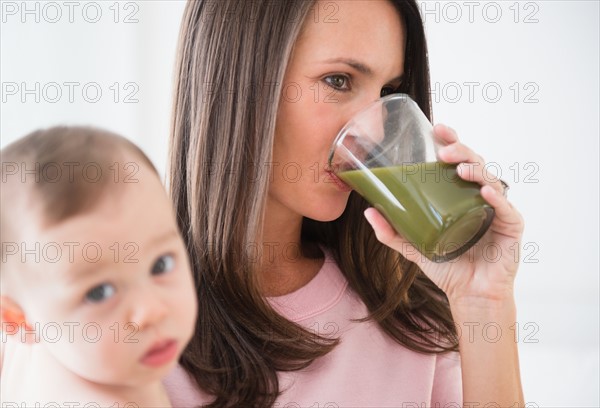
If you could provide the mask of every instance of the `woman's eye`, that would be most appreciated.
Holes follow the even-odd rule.
[[[174,266],[175,261],[173,255],[164,255],[160,257],[154,264],[151,271],[152,275],[158,275],[166,273],[172,270]]]
[[[328,85],[337,90],[344,91],[349,90],[349,83],[348,85],[349,80],[347,76],[341,75],[332,75],[324,78],[324,80],[327,84]]]
[[[93,303],[98,303],[103,301],[113,296],[116,292],[116,288],[112,284],[104,283],[93,288],[86,293],[85,299]]]
[[[390,86],[386,86],[382,88],[380,92],[380,97],[384,97],[393,93],[396,92],[395,88],[394,88]]]

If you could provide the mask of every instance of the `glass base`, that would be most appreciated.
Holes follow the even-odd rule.
[[[474,244],[478,242],[488,229],[494,218],[495,212],[492,207],[487,206],[474,209],[465,214],[448,228],[440,237],[435,247],[436,249],[430,258],[433,262],[440,263],[449,261],[454,259],[461,255],[471,248]]]

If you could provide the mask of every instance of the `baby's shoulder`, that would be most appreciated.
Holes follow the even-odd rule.
[[[65,375],[65,371],[56,365],[56,361],[47,352],[42,344],[34,342],[24,342],[19,338],[20,334],[12,335],[2,334],[3,359],[0,379],[2,400],[8,406],[43,406],[48,402],[58,401],[57,397],[67,389],[72,393],[81,388],[73,382],[73,376]]]
[[[2,406],[28,407],[49,406],[78,406],[119,407],[152,406],[169,407],[170,405],[166,392],[161,383],[151,384],[147,387],[136,389],[129,389],[123,388],[119,390],[86,380],[70,371],[63,365],[59,363],[43,344],[20,342],[18,337],[4,335],[2,342],[3,362],[0,374],[0,394],[2,398]]]
[[[4,354],[5,334],[1,329],[0,332],[0,377],[1,379],[2,374],[3,358]]]
[[[3,397],[3,401],[9,402],[14,401],[26,392],[29,386],[28,381],[31,377],[32,363],[32,358],[31,345],[20,342],[14,335],[8,335],[6,332],[0,331],[1,340],[0,345],[0,393]]]

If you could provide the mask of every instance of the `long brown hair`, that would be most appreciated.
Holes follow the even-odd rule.
[[[216,397],[210,407],[264,407],[273,405],[279,393],[277,371],[301,370],[334,348],[339,339],[320,337],[274,312],[260,293],[258,279],[260,263],[255,262],[253,248],[261,239],[269,177],[249,177],[250,170],[271,162],[276,120],[284,75],[294,44],[314,1],[260,1],[221,0],[217,1],[189,1],[183,16],[177,62],[168,185],[191,260],[199,303],[199,313],[195,334],[180,360],[181,364],[203,390]],[[329,249],[355,292],[360,296],[381,328],[399,343],[417,352],[431,353],[457,349],[457,337],[445,295],[413,264],[407,261],[398,253],[379,243],[361,213],[368,204],[353,192],[344,213],[338,220],[329,223],[304,219],[302,241],[316,242]],[[410,94],[429,118],[431,114],[427,50],[422,22],[416,1],[395,0],[395,4],[406,25],[407,38],[403,85],[398,91]]]

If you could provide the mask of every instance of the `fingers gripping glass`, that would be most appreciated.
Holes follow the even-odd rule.
[[[333,143],[329,157],[329,165],[335,174],[379,210],[397,232],[413,244],[421,253],[434,262],[443,262],[454,259],[472,247],[483,235],[489,227],[494,217],[494,210],[480,195],[480,185],[462,180],[456,173],[456,165],[437,161],[438,146],[434,138],[432,126],[415,102],[403,94],[396,94],[379,99],[353,117],[340,132]]]

